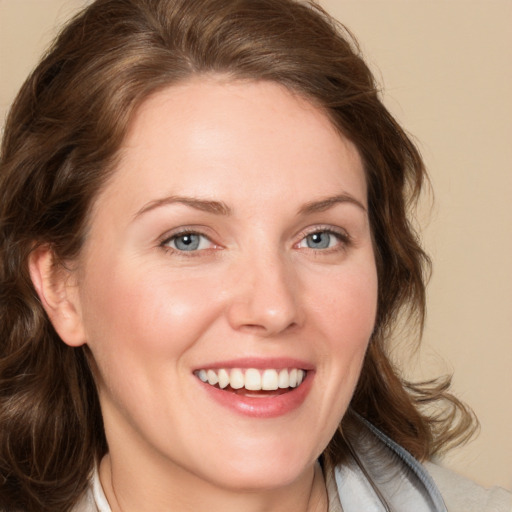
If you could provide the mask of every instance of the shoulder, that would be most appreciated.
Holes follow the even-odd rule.
[[[512,493],[501,488],[495,487],[487,489],[460,475],[434,463],[428,462],[424,464],[427,470],[432,477],[441,493],[446,505],[448,512],[512,512]]]
[[[349,437],[348,442],[352,457],[336,468],[336,478],[343,509],[349,511],[363,510],[381,512],[385,510],[425,512],[512,512],[512,493],[500,488],[486,489],[467,479],[449,470],[430,462],[422,464],[404,449],[366,420],[359,417],[360,429]],[[367,496],[371,501],[371,506],[361,506],[361,496]],[[345,506],[345,496],[355,499]]]

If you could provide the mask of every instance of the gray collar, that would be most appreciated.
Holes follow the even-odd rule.
[[[436,485],[424,466],[404,449],[363,418],[356,416],[357,430],[345,438],[351,453],[343,463],[333,469],[325,468],[325,474],[334,473],[335,488],[326,476],[329,499],[333,505],[329,512],[402,512],[447,512],[446,506]],[[339,507],[332,495],[335,492],[339,497]]]

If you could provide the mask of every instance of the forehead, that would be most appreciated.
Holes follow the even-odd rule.
[[[272,191],[293,190],[307,202],[312,194],[331,196],[334,188],[355,194],[361,202],[366,203],[366,186],[361,160],[355,146],[337,130],[325,112],[303,97],[277,84],[269,82],[233,82],[212,78],[197,79],[166,88],[148,98],[136,111],[122,146],[119,164],[103,195],[123,195],[127,198],[137,195],[139,201],[154,199],[155,194],[223,195],[227,201],[257,197],[260,201],[272,198]]]

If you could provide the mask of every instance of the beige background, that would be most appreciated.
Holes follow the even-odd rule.
[[[435,205],[429,216],[422,215],[424,242],[434,261],[434,272],[429,291],[429,312],[422,356],[419,362],[406,361],[408,373],[416,377],[431,377],[441,373],[454,372],[454,391],[474,408],[481,422],[481,432],[477,440],[445,457],[445,464],[485,485],[497,484],[512,489],[512,96],[512,0],[322,0],[322,4],[356,34],[369,61],[383,86],[385,103],[417,140],[431,174],[435,195]],[[1,122],[17,90],[57,28],[84,0],[0,0],[0,118]]]

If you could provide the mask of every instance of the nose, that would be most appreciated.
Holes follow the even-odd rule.
[[[268,337],[285,332],[302,325],[304,318],[304,313],[301,303],[299,290],[300,286],[291,263],[278,255],[264,258],[253,257],[242,263],[234,274],[235,278],[232,284],[231,297],[227,311],[228,321],[233,329],[251,332],[259,336]]]

